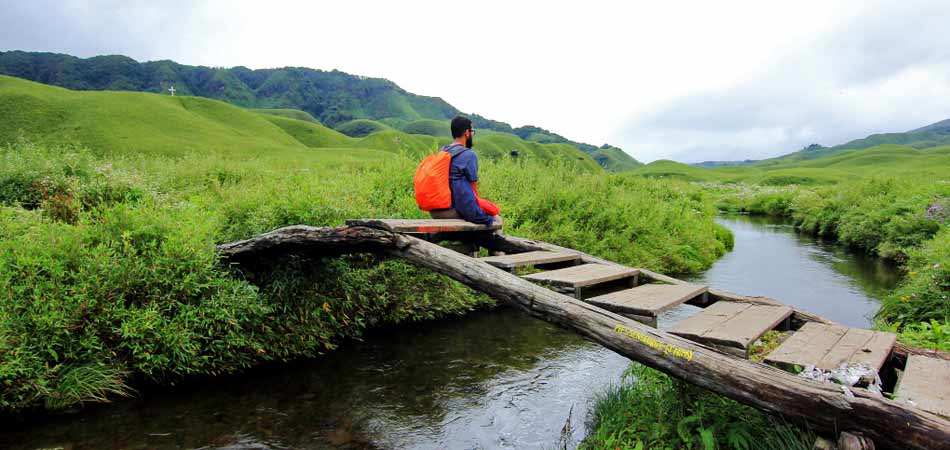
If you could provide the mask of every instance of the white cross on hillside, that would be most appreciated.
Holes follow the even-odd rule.
[[[175,94],[176,90],[175,90],[174,86],[172,86],[167,90],[171,92],[171,96],[175,96]]]

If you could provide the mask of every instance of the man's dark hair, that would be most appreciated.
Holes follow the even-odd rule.
[[[472,122],[469,118],[462,116],[457,116],[452,119],[451,124],[451,130],[453,138],[458,138],[462,136],[466,130],[470,130],[472,126]]]

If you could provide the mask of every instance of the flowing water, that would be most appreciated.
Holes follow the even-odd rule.
[[[323,358],[296,364],[261,368],[242,375],[170,389],[148,388],[134,399],[42,421],[6,425],[0,433],[0,448],[85,450],[94,449],[554,449],[567,423],[572,447],[584,436],[593,397],[618,379],[630,361],[572,334],[508,308],[500,308],[455,319],[373,331],[360,342],[349,342]],[[694,280],[740,294],[767,295],[849,326],[868,326],[879,300],[896,283],[897,273],[885,263],[796,233],[792,227],[756,218],[732,216],[718,219],[736,235],[736,249]],[[695,312],[697,308],[686,305],[660,318],[661,328]]]

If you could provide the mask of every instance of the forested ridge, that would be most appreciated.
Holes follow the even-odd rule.
[[[217,99],[248,108],[288,108],[306,111],[324,125],[338,129],[355,120],[368,119],[379,121],[397,130],[405,131],[421,120],[445,121],[462,112],[440,98],[417,95],[406,91],[389,80],[354,75],[335,70],[326,71],[300,67],[290,67],[254,70],[241,66],[229,68],[183,65],[169,60],[142,62],[120,55],[97,56],[85,59],[63,54],[15,51],[0,52],[0,74],[7,75],[75,90],[110,90],[164,93],[173,86],[177,95],[188,95]],[[620,149],[606,144],[598,146],[573,141],[550,131],[534,126],[515,127],[503,122],[491,120],[476,114],[469,114],[476,127],[517,135],[526,140],[543,143],[567,143],[589,154],[602,166],[611,170],[631,169],[642,164]]]

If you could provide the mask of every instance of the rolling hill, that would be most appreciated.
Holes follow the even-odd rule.
[[[826,147],[816,144],[810,145],[798,151],[772,158],[761,160],[727,161],[706,161],[694,164],[696,166],[710,168],[726,166],[766,166],[781,165],[791,162],[816,159],[852,150],[861,150],[890,144],[900,145],[917,149],[924,149],[942,146],[950,145],[950,118],[929,125],[905,132],[872,134],[864,138],[854,140],[831,147]]]
[[[74,90],[93,91],[132,91],[162,93],[173,85],[180,96],[194,96],[214,99],[263,112],[272,112],[305,121],[312,119],[354,137],[363,137],[386,128],[441,137],[448,132],[438,131],[434,124],[448,120],[461,112],[440,98],[417,95],[404,90],[391,81],[348,74],[340,71],[324,71],[298,67],[252,70],[245,67],[221,68],[182,65],[168,60],[141,63],[125,56],[113,55],[83,59],[63,54],[10,51],[0,53],[0,74],[7,75]],[[469,114],[477,128],[518,135],[529,141],[541,143],[567,143],[594,157],[596,161],[609,170],[625,170],[641,164],[618,148],[608,146],[598,147],[572,141],[536,127],[513,128],[505,123]],[[307,117],[290,111],[302,111]]]
[[[787,185],[791,184],[810,185],[833,184],[862,177],[903,175],[924,179],[950,180],[950,145],[919,149],[905,145],[883,144],[872,147],[853,150],[844,150],[815,158],[789,159],[764,164],[719,166],[710,168],[664,160],[655,161],[634,170],[630,173],[652,178],[673,178],[694,182],[735,183],[749,183],[767,185]]]
[[[12,142],[23,137],[37,142],[80,144],[99,152],[119,154],[139,153],[175,156],[196,152],[207,152],[254,157],[274,155],[299,155],[341,158],[382,158],[398,153],[416,158],[436,150],[450,139],[422,134],[410,134],[381,125],[381,129],[361,137],[351,137],[323,125],[302,111],[285,110],[249,110],[216,100],[187,96],[174,97],[141,92],[75,91],[0,75],[0,143]],[[545,162],[561,161],[588,171],[602,170],[590,156],[571,146],[562,144],[541,144],[522,140],[514,135],[489,131],[478,137],[475,147],[480,156],[490,159],[508,157],[509,149],[517,149],[523,157]]]

